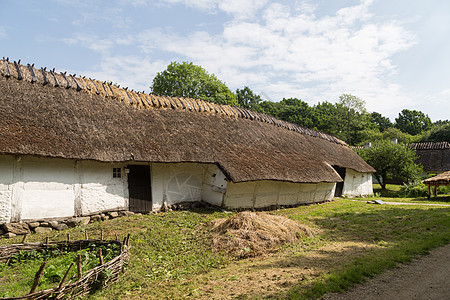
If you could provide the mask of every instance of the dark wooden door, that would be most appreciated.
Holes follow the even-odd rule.
[[[333,166],[333,167],[342,179],[344,181],[336,183],[335,196],[335,197],[339,197],[342,196],[344,184],[346,170],[347,169],[336,166]]]
[[[134,165],[128,165],[129,172],[128,177],[129,199],[129,210],[135,212],[148,212],[152,210],[151,188],[150,173],[150,166]]]

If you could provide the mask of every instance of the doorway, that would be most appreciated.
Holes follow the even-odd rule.
[[[338,197],[342,196],[344,184],[346,171],[346,168],[342,168],[337,166],[332,166],[342,179],[344,181],[340,182],[337,182],[336,184],[335,195],[333,196]]]
[[[129,169],[128,178],[129,200],[129,210],[133,212],[148,212],[152,210],[151,187],[150,167],[143,165],[130,165],[126,167]]]

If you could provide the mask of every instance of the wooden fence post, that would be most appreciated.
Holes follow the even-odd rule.
[[[59,291],[62,287],[70,271],[74,264],[73,262],[72,262],[65,274],[60,283],[58,287],[58,289]]]
[[[38,271],[35,275],[34,283],[33,284],[29,294],[31,294],[35,292],[37,287],[38,286],[43,275],[44,269],[46,265],[47,262],[45,261],[43,261]]]
[[[78,275],[78,279],[81,279],[82,275],[81,259],[81,255],[79,252],[77,255],[77,267]]]

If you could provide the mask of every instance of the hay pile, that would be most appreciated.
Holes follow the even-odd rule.
[[[271,215],[260,212],[258,213],[245,211],[237,214],[227,219],[219,219],[214,222],[212,230],[214,232],[213,241],[213,249],[216,251],[223,251],[242,258],[257,256],[276,251],[276,247],[283,244],[293,242],[304,236],[311,236],[317,232],[304,225],[299,224],[294,221],[282,216]]]

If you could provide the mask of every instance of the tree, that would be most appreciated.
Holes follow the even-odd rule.
[[[424,134],[421,141],[424,142],[446,142],[450,143],[450,123],[443,123],[440,125],[436,125],[430,130],[424,133]]]
[[[365,102],[359,98],[350,94],[343,94],[338,98],[340,99],[336,106],[338,110],[339,120],[341,120],[341,129],[344,133],[344,139],[348,144],[352,145],[356,144],[360,141],[357,137],[358,131],[368,128],[374,127],[370,122],[369,117],[365,109]]]
[[[325,101],[317,104],[313,108],[313,117],[314,129],[333,135],[341,139],[345,138],[342,133],[339,127],[338,116],[338,110],[335,104]]]
[[[268,115],[270,115],[276,118],[280,118],[278,116],[280,112],[280,106],[279,102],[266,101],[262,101],[259,105],[261,109],[262,112]]]
[[[237,101],[236,97],[226,85],[213,74],[208,74],[208,72],[201,67],[193,64],[192,62],[181,62],[183,63],[173,62],[168,65],[166,70],[157,73],[152,83],[151,88],[153,94],[157,95],[177,97],[185,97],[201,99],[207,101],[223,104],[237,105]]]
[[[411,182],[418,179],[422,171],[422,167],[418,165],[413,161],[416,159],[415,151],[403,144],[395,144],[388,141],[379,141],[371,147],[358,150],[358,154],[370,165],[376,169],[375,177],[380,183],[382,189],[386,189],[386,179],[398,178],[406,182]]]
[[[304,127],[313,128],[312,111],[311,107],[305,102],[299,99],[295,98],[284,99],[279,102],[280,110],[277,117],[291,123],[297,124]]]
[[[393,127],[390,127],[382,133],[382,136],[384,140],[390,140],[395,139],[400,143],[406,144],[410,143],[417,142],[419,137],[421,136],[413,136],[407,133],[405,133],[398,129]]]
[[[396,122],[395,127],[399,129],[403,132],[408,133],[412,135],[416,135],[428,130],[432,128],[432,123],[429,117],[420,111],[414,110],[403,109],[401,113],[399,113],[399,117],[395,119]]]
[[[370,114],[371,118],[371,122],[375,124],[378,128],[380,132],[384,132],[387,128],[393,127],[394,125],[390,120],[390,119],[381,115],[381,114],[377,112],[373,112]]]
[[[242,89],[237,89],[236,92],[237,101],[239,106],[244,108],[253,110],[254,111],[262,112],[262,107],[261,109],[260,102],[262,101],[260,96],[254,93],[249,87],[246,86]]]

